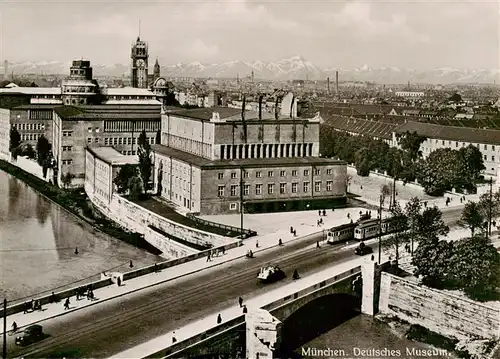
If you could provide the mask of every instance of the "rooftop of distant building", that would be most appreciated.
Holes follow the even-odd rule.
[[[87,150],[91,153],[97,158],[111,165],[123,165],[127,164],[136,165],[139,163],[137,156],[128,155],[124,155],[119,152],[112,147],[107,147],[96,145],[90,145],[92,146],[87,146]]]

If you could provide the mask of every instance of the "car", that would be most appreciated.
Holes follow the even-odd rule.
[[[285,277],[285,273],[276,265],[268,265],[263,267],[262,267],[258,275],[258,279],[262,282],[272,282],[280,280],[284,278]]]
[[[34,343],[43,339],[44,338],[43,327],[40,325],[31,325],[25,329],[22,335],[16,337],[15,342],[17,345],[24,346]]]
[[[365,242],[361,242],[354,252],[356,255],[360,255],[360,256],[373,253],[373,249],[369,246],[367,246],[363,243]]]

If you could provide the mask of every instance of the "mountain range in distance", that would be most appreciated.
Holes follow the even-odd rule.
[[[325,80],[329,77],[332,85],[335,81],[336,71],[339,71],[339,82],[358,81],[366,81],[384,84],[404,84],[409,81],[413,83],[443,84],[458,83],[500,83],[500,69],[489,69],[466,70],[451,68],[439,68],[425,71],[421,70],[402,69],[393,67],[372,68],[366,65],[359,68],[351,69],[321,68],[308,61],[301,56],[295,56],[272,62],[254,61],[243,61],[239,60],[213,64],[206,64],[200,62],[180,63],[161,67],[161,76],[168,77],[223,78],[249,78],[253,70],[255,79],[283,81],[290,80]],[[8,63],[8,76],[12,72],[16,75],[40,74],[49,75],[60,75],[67,76],[69,72],[70,62],[48,61],[42,62]],[[106,65],[92,64],[94,76],[127,77],[130,73],[130,66],[121,64]],[[149,73],[153,73],[153,61],[149,63]],[[4,67],[0,66],[0,73],[5,73]]]

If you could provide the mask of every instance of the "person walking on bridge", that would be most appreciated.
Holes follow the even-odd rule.
[[[70,307],[70,301],[69,297],[68,297],[65,302],[64,305],[64,310],[68,310],[70,309],[69,305]]]
[[[221,324],[222,322],[221,314],[218,314],[217,320],[217,324]]]
[[[243,298],[241,297],[240,296],[238,302],[239,300],[239,304],[240,308],[242,307],[243,303]]]

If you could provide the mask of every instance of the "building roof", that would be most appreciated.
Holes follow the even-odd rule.
[[[62,100],[60,99],[56,99],[36,98],[32,98],[31,101],[31,103],[36,104],[47,104],[58,105],[62,104]]]
[[[26,105],[30,103],[30,101],[29,96],[23,95],[25,94],[15,93],[14,93],[6,95],[7,94],[0,94],[0,108],[9,109],[11,109],[17,107],[21,105]]]
[[[108,147],[100,146],[92,145],[94,146],[87,146],[87,150],[91,153],[97,158],[111,165],[123,165],[128,164],[137,165],[139,162],[137,156],[125,155],[122,154],[112,147]]]
[[[84,119],[91,120],[112,120],[116,119],[121,120],[133,119],[154,120],[161,120],[160,106],[155,106],[148,108],[142,108],[145,106],[122,106],[100,105],[98,106],[59,106],[54,109],[57,114],[63,119],[80,120]]]
[[[122,88],[101,88],[101,92],[103,95],[110,96],[155,96],[153,92],[152,92],[148,89],[138,88],[128,87],[124,87]]]
[[[326,165],[345,164],[345,162],[337,160],[317,157],[304,157],[282,158],[260,158],[246,159],[224,160],[214,160],[214,161],[191,154],[181,151],[162,145],[153,145],[152,148],[154,152],[168,156],[204,169],[225,168],[237,168],[241,167],[254,168],[267,167],[290,166],[319,165]]]
[[[415,132],[430,139],[435,139],[459,141],[482,144],[491,144],[496,145],[500,144],[500,130],[483,129],[463,127],[453,126],[445,126],[441,125],[410,121],[398,127],[395,131],[396,133]]]
[[[31,103],[29,104],[25,104],[18,106],[13,109],[17,110],[21,110],[36,109],[44,109],[51,110],[57,107],[60,107],[60,104],[59,106],[54,104],[35,104]]]
[[[0,94],[7,93],[20,93],[30,95],[61,95],[61,88],[59,87],[14,87],[12,88],[0,88]]]
[[[392,139],[392,134],[399,125],[392,123],[387,123],[378,121],[368,120],[357,118],[333,115],[329,117],[325,124],[342,131],[358,133],[358,134],[390,140]]]
[[[182,117],[198,119],[208,121],[213,118],[213,112],[218,112],[221,120],[230,117],[241,114],[241,109],[228,108],[222,107],[217,107],[215,108],[204,108],[186,109],[182,109],[178,111],[172,111],[168,113]]]
[[[142,105],[161,105],[161,102],[157,100],[153,99],[142,100],[138,99],[132,100],[125,99],[127,100],[107,100],[103,101],[103,104],[110,105]]]

